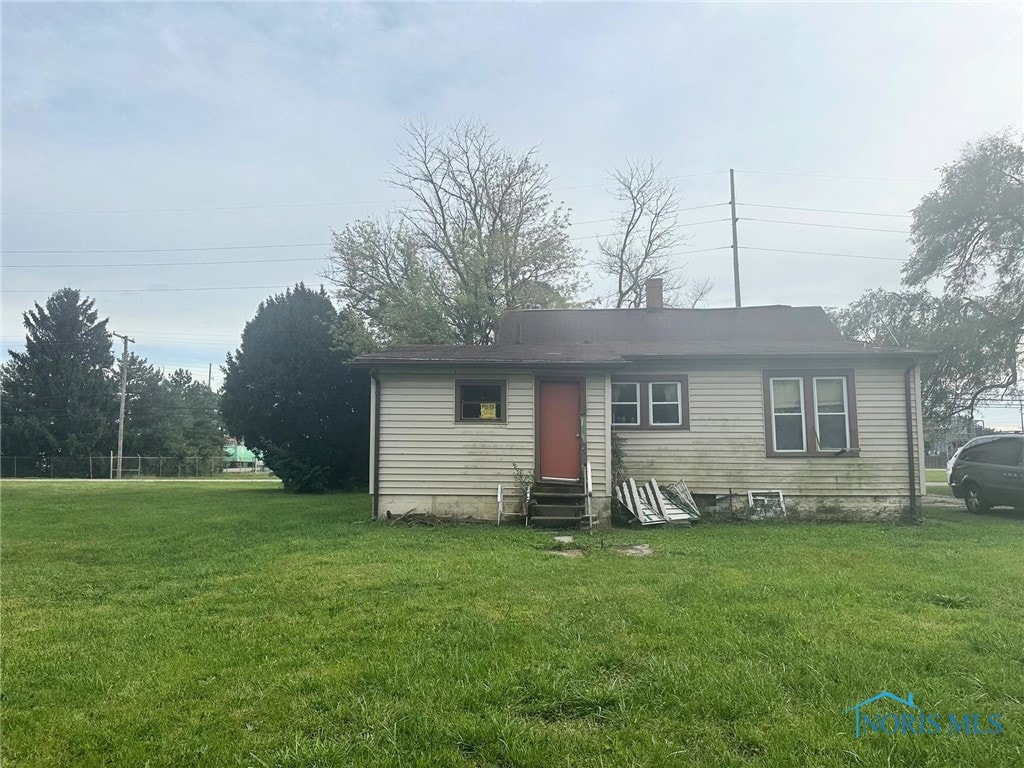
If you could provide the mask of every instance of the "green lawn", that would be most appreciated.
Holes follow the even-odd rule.
[[[927,493],[931,495],[940,495],[952,497],[952,491],[948,484],[945,469],[925,469],[925,477],[927,488]]]
[[[364,495],[292,497],[267,483],[6,483],[2,485],[3,710],[2,761],[5,766],[790,766],[1005,766],[1024,763],[1024,522],[1019,514],[929,510],[922,526],[765,524],[700,526],[690,530],[610,532],[582,538],[587,556],[573,560],[548,554],[551,534],[488,526],[392,527],[367,522],[369,503]],[[913,698],[926,712],[1002,714],[1002,735],[853,735],[854,718],[843,710],[884,689]],[[611,547],[640,541],[654,545],[654,557],[626,558]]]

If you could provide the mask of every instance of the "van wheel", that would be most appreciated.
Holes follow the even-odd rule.
[[[973,483],[969,483],[966,487],[964,500],[967,511],[973,514],[980,514],[988,511],[989,507],[982,494],[980,487]]]

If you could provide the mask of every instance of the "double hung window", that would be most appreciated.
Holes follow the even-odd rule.
[[[853,371],[837,372],[764,372],[766,447],[769,456],[821,456],[841,454],[857,450],[856,416]]]
[[[612,381],[612,425],[618,428],[661,429],[689,429],[688,378],[684,375],[636,378],[623,377]]]

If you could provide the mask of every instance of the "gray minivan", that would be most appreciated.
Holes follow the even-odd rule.
[[[957,451],[947,464],[947,480],[955,497],[964,499],[967,510],[973,513],[981,513],[993,506],[1010,506],[1024,510],[1024,434],[985,435],[972,439]]]

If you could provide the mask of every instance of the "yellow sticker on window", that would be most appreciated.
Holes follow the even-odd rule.
[[[480,403],[480,419],[496,419],[497,403]]]

